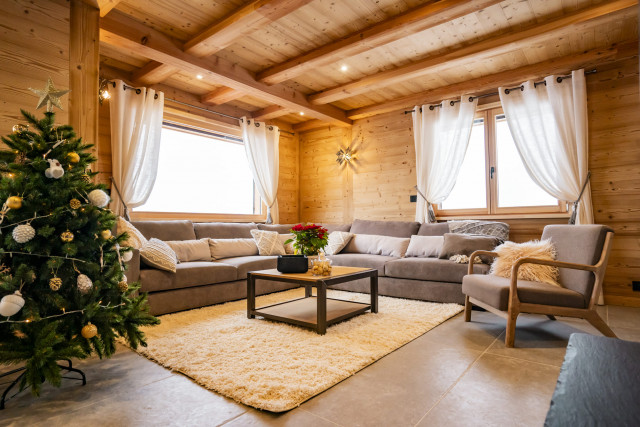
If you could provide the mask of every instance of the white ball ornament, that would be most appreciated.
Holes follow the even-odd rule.
[[[99,189],[95,189],[88,193],[88,198],[91,203],[96,206],[101,208],[105,207],[109,203],[110,199],[108,195],[104,191]]]
[[[77,279],[77,285],[78,289],[82,294],[86,294],[90,292],[93,286],[91,279],[87,276],[83,274],[80,274]]]
[[[27,242],[31,240],[36,235],[35,229],[31,225],[27,224],[22,224],[15,227],[12,233],[13,239],[18,243],[22,244]]]
[[[24,305],[25,301],[22,297],[20,291],[15,291],[14,294],[7,295],[3,297],[0,301],[0,316],[9,317],[19,312]]]
[[[122,260],[123,262],[127,262],[131,261],[131,260],[133,256],[133,250],[122,253]]]

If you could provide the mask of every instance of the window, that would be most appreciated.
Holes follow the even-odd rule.
[[[162,130],[157,178],[150,196],[145,204],[136,208],[136,212],[154,212],[257,215],[261,213],[261,204],[254,187],[252,175],[247,161],[243,144],[240,139],[207,131],[186,127],[165,122]]]
[[[502,109],[498,107],[478,112],[474,121],[469,144],[458,179],[450,195],[439,207],[437,212],[439,216],[498,214],[542,213],[566,212],[566,205],[549,195],[536,184],[526,171],[509,130],[507,122]]]

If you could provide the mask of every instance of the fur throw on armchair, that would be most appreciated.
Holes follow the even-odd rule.
[[[508,241],[496,247],[494,251],[499,255],[491,266],[490,273],[501,277],[510,278],[512,266],[521,258],[535,258],[545,260],[556,260],[556,251],[554,246],[550,240],[536,241],[521,243],[517,243]],[[527,263],[520,266],[518,272],[518,279],[531,281],[542,282],[557,286],[561,286],[558,282],[559,271],[557,267]]]

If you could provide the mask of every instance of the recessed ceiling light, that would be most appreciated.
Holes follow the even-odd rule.
[[[196,77],[198,78],[196,79],[203,79],[203,76],[200,74],[199,73]]]
[[[346,72],[348,70],[348,66],[346,65],[342,65],[340,68],[340,69],[342,72]]]
[[[305,113],[302,111],[298,114],[301,116],[304,116]]]

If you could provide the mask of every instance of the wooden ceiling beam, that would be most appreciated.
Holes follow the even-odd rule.
[[[316,119],[312,119],[304,122],[298,123],[293,125],[294,132],[303,132],[313,130],[330,126],[330,125],[325,122]]]
[[[267,107],[266,107],[256,111],[252,112],[252,117],[256,120],[265,120],[274,119],[288,114],[292,111],[278,105],[272,105]]]
[[[570,26],[578,24],[632,7],[637,7],[637,0],[617,0],[606,3],[602,3],[550,21],[521,30],[498,35],[482,41],[394,69],[381,72],[307,96],[313,104],[325,104],[347,98],[433,73],[469,62],[481,60],[517,49],[523,43],[530,43],[542,38],[547,37],[549,33],[565,29]]]
[[[594,49],[578,54],[552,59],[510,70],[434,89],[417,94],[407,96],[391,101],[347,111],[348,117],[354,120],[403,109],[426,104],[437,103],[444,99],[458,97],[468,93],[476,95],[495,90],[501,86],[513,86],[527,80],[535,79],[554,74],[563,74],[574,69],[592,67],[598,64],[615,60],[620,48],[615,46],[607,49]]]
[[[201,102],[208,104],[217,105],[225,104],[226,103],[239,98],[245,95],[243,92],[227,87],[221,87],[201,96]]]
[[[97,4],[100,11],[100,17],[104,17],[105,16],[120,3],[121,0],[97,0]]]
[[[208,58],[199,58],[185,52],[169,38],[163,34],[136,21],[116,11],[111,13],[101,20],[100,41],[118,48],[126,49],[136,54],[174,67],[192,74],[202,74],[203,80],[219,85],[223,85],[257,97],[266,101],[297,111],[302,111],[309,116],[347,126],[353,123],[346,116],[345,111],[329,105],[315,106],[308,102],[305,95],[298,91],[281,85],[270,86],[255,80],[255,76],[249,71],[220,57]]]
[[[428,29],[460,17],[477,11],[498,3],[503,0],[479,0],[475,1],[461,0],[441,0],[417,7],[392,18],[379,23],[312,50],[289,60],[266,69],[258,74],[258,80],[270,84],[280,83],[322,66],[330,64]]]
[[[185,43],[183,47],[184,51],[198,57],[210,56],[232,44],[236,40],[288,14],[312,0],[254,0],[245,6],[206,28],[190,40]],[[152,61],[142,68],[136,76],[138,82],[147,84],[158,83],[180,70],[156,61]],[[115,0],[100,0],[104,1],[117,1]]]

